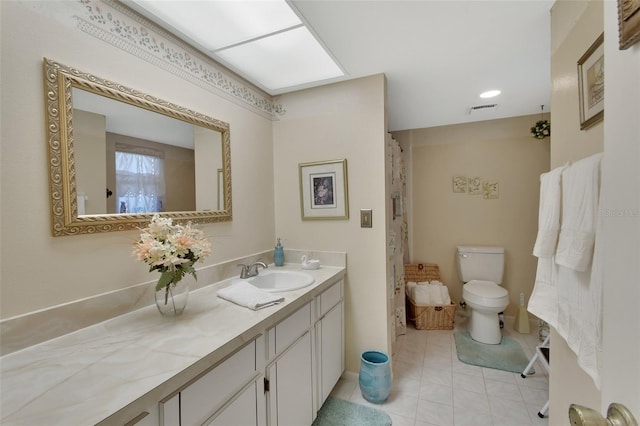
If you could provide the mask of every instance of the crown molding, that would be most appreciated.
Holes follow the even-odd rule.
[[[271,120],[276,120],[278,116],[287,113],[282,105],[274,103],[273,98],[265,94],[189,44],[180,39],[117,0],[78,0],[73,12],[73,17],[79,30],[128,53],[176,76],[252,111]],[[67,21],[70,16],[58,13],[54,13],[48,16]]]

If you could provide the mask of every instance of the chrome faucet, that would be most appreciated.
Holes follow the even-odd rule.
[[[264,268],[268,268],[267,264],[258,259],[249,265],[243,264],[238,264],[241,268],[240,279],[246,279],[258,275],[258,265]]]

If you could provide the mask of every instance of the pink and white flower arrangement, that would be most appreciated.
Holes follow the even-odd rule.
[[[196,271],[194,265],[197,261],[202,260],[211,254],[211,244],[200,229],[196,229],[189,222],[185,225],[174,225],[171,218],[163,218],[155,213],[149,225],[141,230],[140,238],[134,245],[135,249],[132,253],[139,261],[143,261],[149,265],[150,272],[155,270],[161,272],[161,276],[156,286],[156,292],[164,288],[168,294],[170,286],[174,286],[187,274],[191,274],[197,279]]]

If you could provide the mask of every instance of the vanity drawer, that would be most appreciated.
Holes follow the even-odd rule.
[[[342,300],[342,281],[339,281],[320,295],[320,317],[324,316],[333,307]]]
[[[276,354],[278,354],[289,346],[306,331],[310,328],[311,322],[311,303],[309,303],[275,326],[275,344]]]
[[[200,425],[212,415],[225,402],[255,377],[256,372],[255,367],[255,342],[252,342],[188,386],[180,392],[181,426]]]

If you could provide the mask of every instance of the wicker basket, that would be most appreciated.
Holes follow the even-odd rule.
[[[439,267],[437,264],[429,263],[422,263],[418,264],[404,264],[405,279],[405,283],[409,281],[418,282],[422,282],[436,280],[440,281],[441,277]]]
[[[414,322],[416,329],[423,330],[451,330],[453,326],[455,314],[456,304],[452,301],[450,305],[417,305],[412,298],[407,295],[407,307],[408,319]],[[437,264],[425,263],[419,264],[405,264],[405,283],[409,281],[418,282],[422,282],[436,280],[441,281],[440,272]]]

